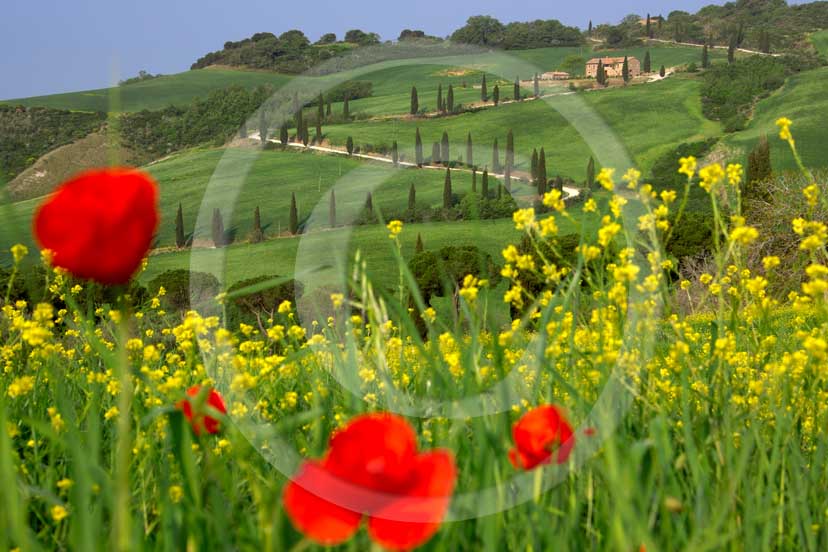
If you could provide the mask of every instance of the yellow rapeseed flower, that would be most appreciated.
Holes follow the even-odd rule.
[[[690,179],[694,177],[696,172],[697,164],[697,159],[692,156],[687,156],[689,157],[684,157],[679,160],[680,166],[678,173],[686,175]]]
[[[402,231],[403,227],[403,222],[399,220],[392,220],[387,224],[387,228],[389,231],[389,239],[396,239]]]
[[[776,124],[780,129],[779,137],[783,140],[791,142],[793,141],[793,137],[790,129],[792,122],[789,118],[785,117],[777,119]]]
[[[28,254],[28,249],[25,245],[21,244],[15,244],[10,248],[15,264],[19,264]]]

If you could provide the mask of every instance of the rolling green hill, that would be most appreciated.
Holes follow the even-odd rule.
[[[789,117],[794,123],[792,130],[796,139],[799,152],[806,166],[811,167],[825,167],[828,163],[824,145],[826,129],[828,125],[828,99],[824,93],[828,84],[828,68],[821,68],[791,77],[781,89],[768,98],[758,103],[752,121],[747,129],[726,138],[726,143],[749,151],[763,133],[770,136],[772,162],[775,170],[795,169],[796,166],[787,144],[776,138],[778,130],[774,122],[780,117]]]
[[[111,110],[131,112],[146,109],[160,109],[170,105],[185,106],[198,97],[205,97],[210,91],[237,85],[249,88],[267,84],[277,87],[287,82],[290,78],[276,73],[211,68],[202,70],[194,70],[152,79],[146,81],[118,87],[18,99],[0,100],[0,102],[13,105],[38,106],[79,111],[101,111],[106,112]]]
[[[492,141],[498,138],[502,157],[507,129],[514,130],[518,169],[527,170],[532,148],[545,147],[550,166],[550,174],[561,174],[579,180],[584,179],[587,160],[593,154],[575,130],[555,109],[563,102],[573,102],[572,95],[505,105],[491,109],[448,117],[416,120],[366,121],[323,128],[329,140],[342,146],[350,135],[357,145],[371,144],[374,148],[387,147],[396,139],[404,155],[413,160],[415,131],[419,126],[426,156],[430,154],[432,142],[440,140],[443,131],[447,131],[452,142],[452,160],[465,155],[465,140],[467,133],[471,132],[475,148],[475,163],[481,166],[492,164]],[[699,82],[688,78],[672,78],[658,83],[591,92],[576,96],[583,99],[583,109],[596,111],[626,147],[636,163],[647,170],[657,157],[673,144],[720,134],[720,125],[702,117],[699,99]]]
[[[828,55],[828,30],[823,30],[811,34],[809,38],[811,42],[820,54],[824,56]]]

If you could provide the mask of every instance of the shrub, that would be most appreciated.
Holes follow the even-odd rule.
[[[191,310],[203,311],[215,306],[215,299],[222,289],[218,280],[213,274],[182,269],[176,269],[163,272],[148,283],[147,289],[154,297],[162,286],[166,292],[161,299],[162,303],[167,310],[178,312],[184,312]]]
[[[285,301],[295,302],[302,296],[304,287],[302,283],[295,280],[289,280],[277,285],[270,285],[258,291],[239,297],[228,299],[226,305],[226,321],[228,326],[236,327],[241,323],[251,324],[261,328],[267,327],[267,320],[276,316],[279,306]],[[278,280],[280,276],[270,275],[265,275],[240,281],[228,288],[227,292],[229,293],[270,281]]]

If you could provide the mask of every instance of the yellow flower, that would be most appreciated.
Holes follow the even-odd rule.
[[[171,501],[176,504],[182,500],[184,493],[182,487],[177,485],[169,487],[169,496]]]
[[[781,259],[777,256],[768,256],[763,259],[763,264],[765,271],[769,271],[781,264]]]
[[[398,220],[392,220],[387,224],[387,228],[389,231],[389,239],[396,239],[402,231],[403,227],[402,221]]]
[[[516,229],[520,231],[525,230],[531,230],[535,225],[535,212],[533,208],[527,208],[513,212],[513,219]]]
[[[729,164],[726,170],[727,174],[728,182],[731,186],[737,186],[741,183],[744,174],[744,170],[741,164]]]
[[[790,129],[792,122],[789,118],[785,117],[777,119],[776,124],[780,129],[779,137],[783,140],[793,142],[793,137]]]
[[[109,421],[110,420],[118,416],[119,414],[119,410],[117,406],[113,406],[105,412],[104,416],[105,420]]]
[[[432,323],[436,320],[437,314],[434,308],[429,307],[422,312],[422,317],[426,322]]]
[[[344,294],[338,293],[334,293],[330,295],[330,299],[334,308],[337,309],[341,307],[344,301]]]
[[[290,301],[286,300],[279,305],[278,309],[278,313],[281,314],[287,314],[291,312],[292,306]]]
[[[55,522],[60,522],[67,517],[69,514],[65,507],[58,505],[54,505],[51,510],[51,516]]]
[[[628,182],[628,188],[632,190],[636,189],[642,174],[641,172],[634,168],[630,168],[625,174],[622,178],[625,182]]]
[[[545,194],[543,200],[543,204],[548,207],[560,212],[563,212],[565,209],[565,203],[562,198],[562,194],[559,190],[555,189]]]
[[[74,483],[71,479],[65,478],[63,479],[62,479],[57,482],[57,486],[59,490],[63,491],[67,490],[72,487]]]
[[[19,264],[24,257],[28,255],[28,249],[25,245],[21,244],[15,244],[10,248],[15,264]]]
[[[697,159],[693,156],[690,156],[679,159],[680,167],[678,173],[686,175],[690,179],[694,177],[696,171],[697,165]]]
[[[597,204],[595,200],[591,198],[590,199],[586,201],[583,207],[583,211],[586,212],[596,212],[597,210]]]
[[[818,185],[814,183],[803,189],[803,194],[806,199],[809,206],[814,208],[817,204],[819,196],[819,190]]]
[[[13,399],[27,394],[32,391],[35,382],[35,378],[31,376],[22,376],[12,381],[12,382],[7,389],[7,395]]]
[[[725,176],[725,172],[719,163],[714,163],[703,168],[699,172],[700,182],[700,186],[709,193]]]
[[[596,178],[600,185],[609,191],[614,191],[614,185],[613,176],[615,172],[615,169],[607,168],[602,168]]]

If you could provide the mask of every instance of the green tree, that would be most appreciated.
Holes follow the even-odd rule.
[[[532,151],[530,170],[531,178],[533,182],[537,183],[537,178],[538,156],[538,152],[536,148],[533,148],[533,153]]]
[[[767,180],[772,176],[772,167],[769,140],[766,135],[762,135],[749,155],[745,181],[746,185],[745,191],[746,195],[752,195],[755,197],[760,194],[755,193],[758,184]]]
[[[399,160],[398,145],[396,139],[392,144],[392,162],[395,167],[399,166]]]
[[[322,126],[321,119],[317,119],[316,126],[316,132],[314,140],[317,144],[321,144],[322,142]]]
[[[486,78],[486,74],[484,73],[482,78],[481,85],[481,101],[484,102],[488,102],[489,98],[488,97],[487,83]]]
[[[537,73],[536,72],[534,76],[533,89],[534,97],[537,98],[540,96],[540,92],[539,77]]]
[[[422,253],[424,250],[424,244],[420,233],[418,233],[415,248],[415,253]]]
[[[590,157],[587,167],[586,176],[586,188],[590,190],[594,189],[595,183],[595,178],[596,174],[595,169],[595,162],[593,157]]]
[[[409,189],[408,200],[408,209],[410,212],[414,212],[416,208],[416,191],[415,184],[412,182]]]
[[[292,235],[296,235],[298,232],[298,212],[296,200],[295,193],[291,193],[291,201],[289,215],[289,231]]]
[[[367,194],[365,203],[364,208],[369,214],[373,214],[373,201],[371,192],[368,192]]]
[[[331,191],[329,202],[329,226],[333,229],[336,225],[336,204],[335,193],[333,189]]]
[[[440,157],[443,163],[447,165],[450,163],[450,148],[449,137],[446,130],[442,133],[441,146],[441,152]]]
[[[215,247],[222,247],[225,243],[225,231],[221,212],[218,208],[214,208],[212,223],[212,239]]]
[[[346,149],[349,156],[353,154],[354,150],[354,142],[352,137],[348,136],[346,140]]]
[[[258,206],[255,207],[253,221],[253,226],[250,238],[250,243],[261,243],[264,239],[264,235],[261,223],[260,210]]]
[[[472,192],[477,192],[477,172],[476,168],[472,168]]]
[[[307,148],[309,141],[309,137],[308,122],[306,118],[303,123],[302,140],[303,145]]]
[[[592,20],[590,20],[588,26],[588,36],[590,36],[591,37],[593,33],[593,24]]]
[[[349,120],[350,118],[349,98],[347,95],[344,99],[343,108],[343,117],[345,120]]]
[[[515,101],[519,101],[522,99],[521,96],[520,84],[519,77],[516,77],[514,84],[513,96]]]
[[[505,163],[507,168],[512,168],[514,165],[515,154],[514,149],[514,137],[512,129],[508,130],[506,142]]]
[[[643,72],[646,73],[651,73],[652,69],[651,56],[650,51],[648,50],[645,55],[643,63]]]
[[[419,112],[419,108],[418,95],[416,87],[412,86],[411,92],[410,109],[410,114],[415,115]]]
[[[702,53],[702,59],[701,64],[703,69],[705,69],[709,68],[710,63],[709,59],[709,55],[708,46],[705,42]]]
[[[443,102],[442,85],[443,84],[438,84],[437,99],[437,110],[440,112],[445,112],[445,107]]]
[[[732,64],[735,60],[735,54],[737,47],[737,39],[735,35],[731,37],[728,48],[728,63]]]
[[[602,59],[599,59],[596,75],[596,80],[598,84],[602,85],[606,85],[606,76]]]
[[[432,150],[431,161],[432,165],[440,164],[442,162],[441,155],[441,148],[439,142],[433,142],[432,146]]]
[[[259,127],[260,139],[263,144],[267,142],[268,134],[268,123],[266,114],[264,108],[260,109],[259,123]]]
[[[659,73],[660,77],[664,78],[666,75],[666,69],[664,65],[663,64],[660,68]]]
[[[326,117],[331,117],[332,113],[332,102],[330,96],[327,101],[326,113]]]
[[[507,192],[511,192],[511,168],[508,163],[505,168],[504,175],[504,186]]]
[[[446,108],[449,113],[454,113],[455,108],[454,99],[454,92],[453,87],[450,83],[447,93]]]
[[[318,104],[317,119],[320,125],[325,119],[325,114],[324,109],[325,107],[323,94],[320,92],[318,100]]]
[[[416,163],[418,167],[422,167],[424,161],[423,150],[423,146],[419,128],[417,128],[415,138],[415,157]]]
[[[499,153],[499,147],[497,138],[495,138],[493,143],[492,158],[492,169],[494,173],[498,173],[501,171],[501,167]]]
[[[489,190],[489,179],[488,170],[484,168],[481,181],[481,197],[488,200]]]
[[[446,173],[444,184],[443,195],[443,209],[450,209],[452,206],[452,186],[450,169],[447,168]]]
[[[500,95],[499,86],[495,84],[493,91],[493,102],[496,107],[499,103]]]
[[[537,180],[537,189],[539,197],[543,197],[547,191],[547,176],[546,159],[545,150],[542,146],[540,150],[538,159]]]
[[[474,165],[473,160],[473,146],[472,137],[469,131],[467,136],[466,149],[466,164],[471,167],[475,166]]]
[[[182,206],[179,202],[175,222],[175,234],[176,246],[179,248],[183,248],[186,244],[185,234],[184,230],[183,213]]]
[[[280,130],[280,141],[283,147],[287,145],[289,138],[289,130],[286,122],[281,125]]]
[[[622,76],[624,83],[628,83],[630,79],[630,74],[628,57],[626,56],[625,55],[622,70]]]

